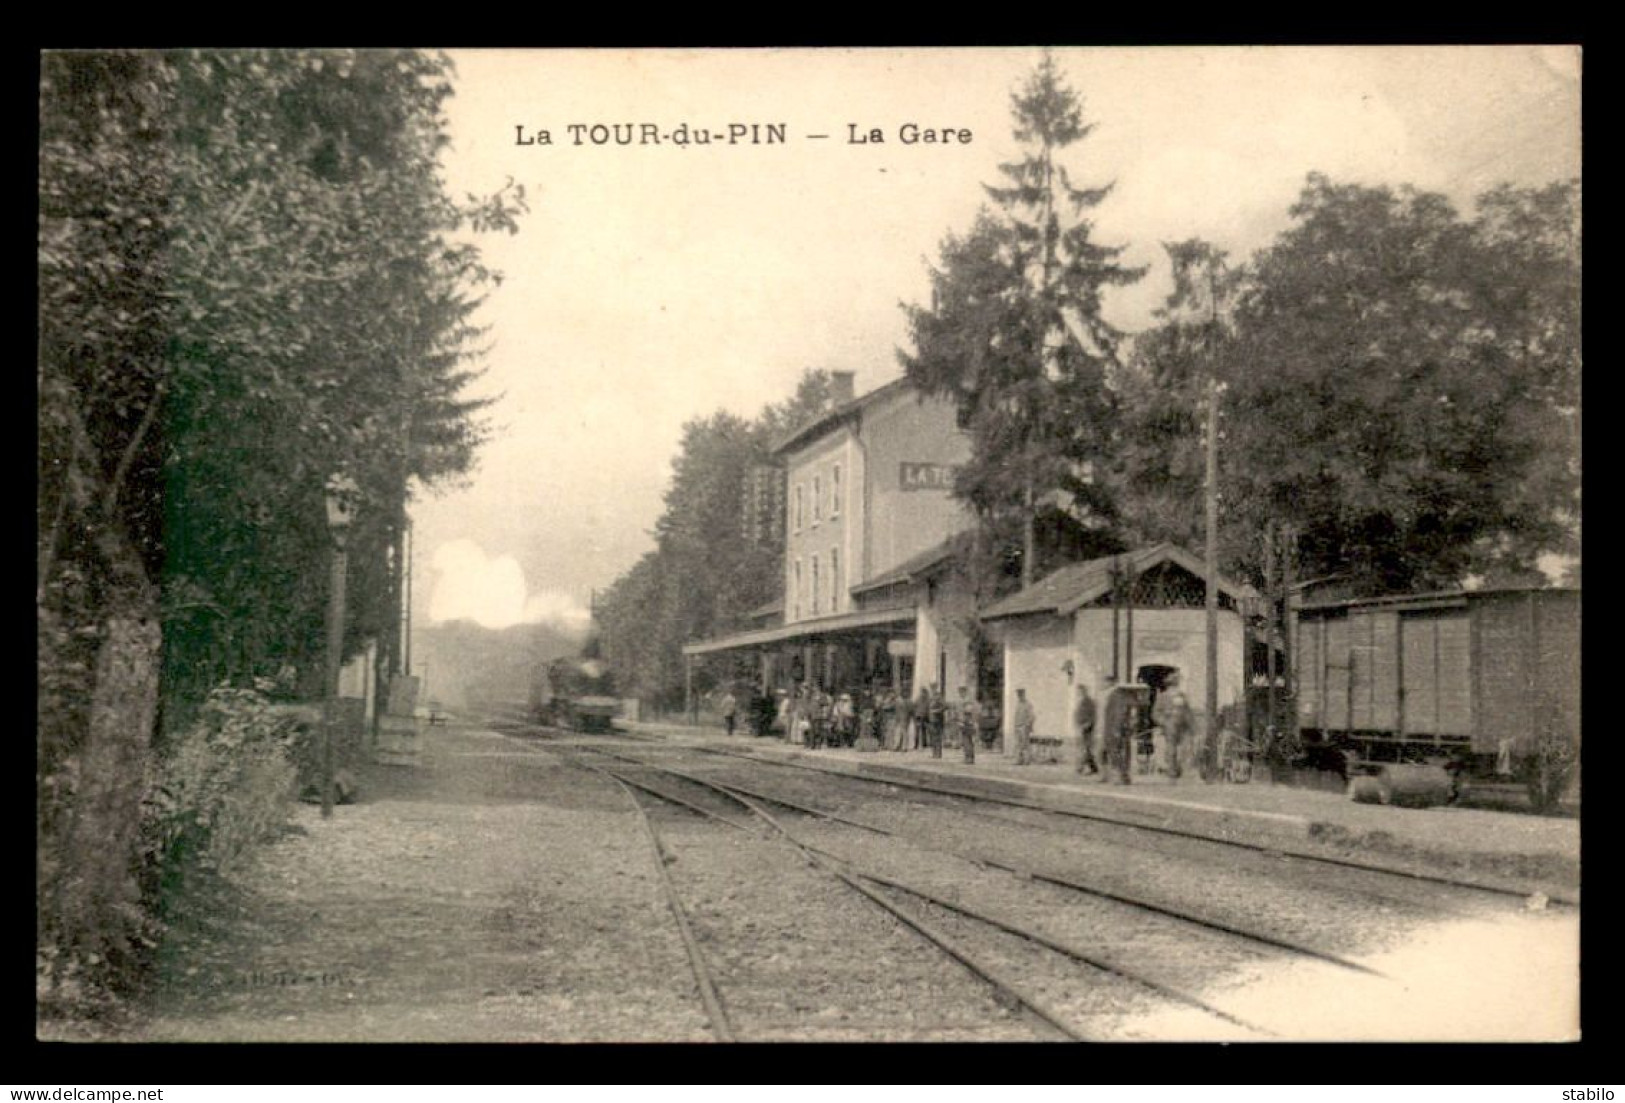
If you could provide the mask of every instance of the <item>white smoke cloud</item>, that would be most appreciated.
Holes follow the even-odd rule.
[[[525,604],[524,619],[526,623],[546,623],[560,630],[573,634],[585,634],[591,623],[591,612],[568,594],[556,591],[544,591],[528,598]]]
[[[501,629],[524,623],[545,623],[561,631],[584,635],[591,622],[591,613],[569,594],[550,590],[530,595],[520,563],[510,555],[489,556],[479,544],[469,539],[459,539],[438,546],[431,561],[435,575],[429,607],[429,619],[436,624],[465,618],[488,628]]]

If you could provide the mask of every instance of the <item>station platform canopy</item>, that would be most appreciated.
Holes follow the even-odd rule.
[[[685,645],[682,650],[685,656],[695,656],[759,646],[803,642],[810,643],[838,636],[894,626],[906,625],[911,633],[918,613],[913,605],[862,610],[840,615],[800,621],[792,624],[749,631]]]

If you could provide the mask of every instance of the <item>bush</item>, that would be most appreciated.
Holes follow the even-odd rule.
[[[36,1003],[41,1020],[84,1021],[109,1018],[121,1011],[124,995],[145,980],[167,925],[175,922],[195,874],[227,875],[261,843],[275,836],[286,822],[293,801],[300,735],[297,719],[254,690],[221,688],[211,693],[148,769],[141,827],[141,855],[145,878],[138,907],[134,891],[117,915],[129,947],[77,945],[56,930],[43,931],[36,954]],[[69,755],[44,780],[45,792],[58,797],[75,789],[79,762]],[[62,863],[52,847],[39,848],[42,885],[62,878]]]
[[[253,690],[222,688],[211,693],[194,721],[170,745],[158,766],[147,808],[148,848],[166,894],[180,885],[194,868],[228,875],[259,843],[274,837],[286,821],[294,795],[297,755],[295,723],[284,713],[279,713],[266,697]]]
[[[1566,728],[1561,710],[1548,693],[1540,699],[1534,753],[1523,763],[1523,776],[1533,808],[1541,812],[1551,811],[1556,807],[1573,780],[1579,765],[1579,747],[1572,733]]]

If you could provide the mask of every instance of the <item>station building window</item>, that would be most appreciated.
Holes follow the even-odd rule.
[[[838,516],[840,512],[841,484],[841,465],[837,463],[833,467],[831,481],[831,493],[829,514],[832,518]]]
[[[819,558],[815,555],[810,559],[811,580],[810,603],[810,613],[815,616],[819,610]]]
[[[792,588],[793,602],[793,619],[800,620],[801,614],[803,589],[802,568],[802,562],[798,557],[793,564],[793,584]]]
[[[793,530],[799,532],[803,526],[803,486],[798,484],[794,489],[793,502]]]
[[[814,476],[812,480],[811,522],[814,526],[819,523],[821,516],[822,501],[821,496],[821,480],[819,476]]]
[[[841,589],[840,563],[838,549],[831,547],[830,552],[830,570],[831,612],[838,612]]]

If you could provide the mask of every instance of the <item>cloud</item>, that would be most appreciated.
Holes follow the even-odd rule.
[[[464,619],[489,628],[502,629],[523,623],[546,623],[562,631],[583,635],[591,623],[591,613],[566,592],[546,591],[530,596],[521,566],[512,556],[489,556],[475,540],[459,539],[440,545],[431,558],[435,575],[429,607],[430,622],[436,623]]]

